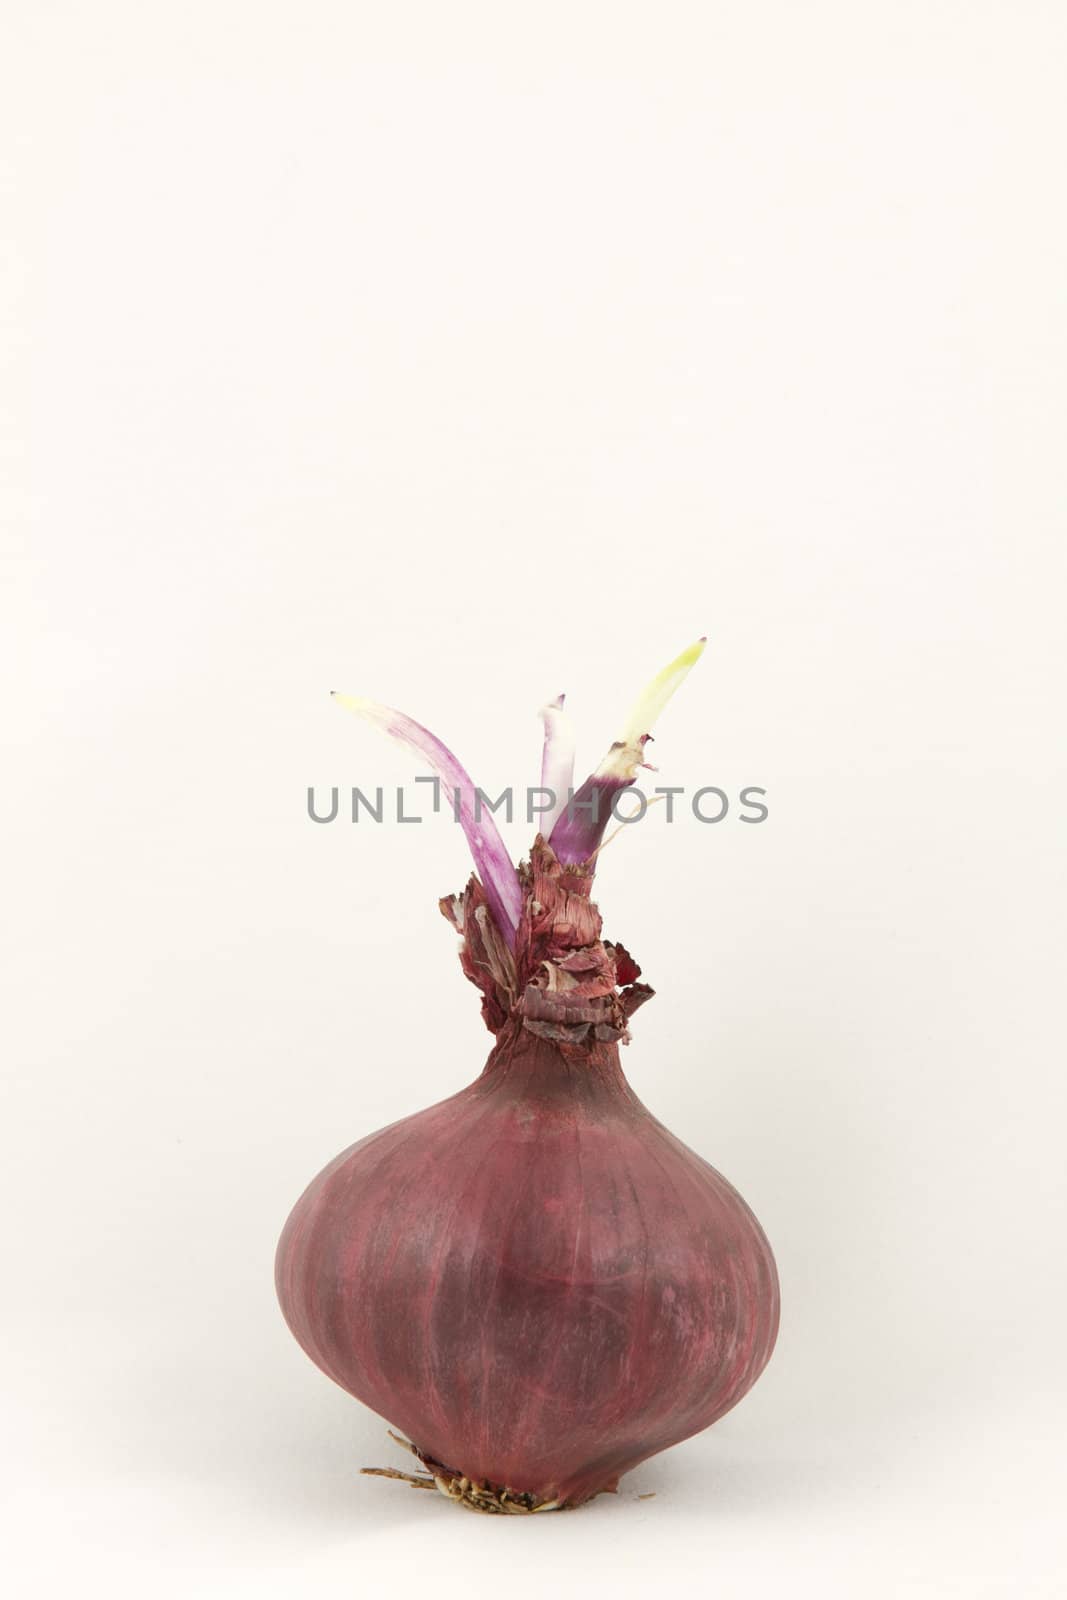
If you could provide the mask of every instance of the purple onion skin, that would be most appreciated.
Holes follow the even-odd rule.
[[[779,1319],[778,1279],[770,1246],[749,1207],[726,1180],[653,1117],[625,1080],[615,1043],[599,1043],[580,1061],[509,1019],[478,1079],[458,1093],[359,1142],[335,1159],[308,1187],[286,1224],[277,1252],[276,1284],[285,1319],[306,1353],[330,1377],[404,1433],[422,1454],[458,1476],[573,1507],[617,1486],[621,1476],[652,1455],[712,1425],[746,1394],[772,1355]]]

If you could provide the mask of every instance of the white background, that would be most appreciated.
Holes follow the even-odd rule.
[[[1067,12],[1054,0],[660,4],[16,3],[5,8],[2,120],[5,255],[4,592],[4,1297],[6,1572],[12,1595],[237,1596],[710,1593],[719,1596],[1050,1596],[1064,1591],[1054,1515],[1063,1492],[1064,337]],[[306,786],[411,782],[416,764],[327,700],[335,686],[400,705],[443,735],[486,787],[536,781],[541,701],[565,689],[592,764],[644,678],[702,631],[712,642],[658,731],[659,782],[768,788],[766,825],[663,823],[662,806],[604,856],[599,903],[658,991],[623,1059],[641,1098],[742,1189],[775,1244],[785,1308],[777,1355],[751,1396],[714,1430],[651,1461],[579,1515],[484,1519],[356,1469],[399,1462],[381,1421],[327,1382],[287,1335],[272,1294],[275,1236],[303,1185],[341,1146],[469,1082],[489,1045],[435,902],[469,871],[458,828],[313,826]]]

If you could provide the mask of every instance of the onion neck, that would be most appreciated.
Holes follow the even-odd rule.
[[[521,864],[522,911],[513,947],[506,945],[477,876],[472,876],[462,896],[448,896],[439,907],[461,936],[460,959],[465,974],[482,992],[482,1013],[487,1026],[502,1039],[513,1023],[559,1047],[569,1061],[577,1051],[583,1058],[617,1062],[617,1053],[606,1053],[599,1047],[629,1041],[629,1018],[654,992],[639,980],[641,969],[623,945],[602,939],[602,918],[591,896],[595,862],[563,862],[541,835],[536,836],[529,861]],[[503,1048],[514,1050],[514,1040]]]
[[[587,1047],[576,1048],[541,1037],[527,1029],[520,1018],[513,1015],[504,1025],[474,1087],[476,1093],[495,1092],[506,1085],[508,1091],[539,1100],[574,1102],[611,1100],[634,1109],[644,1109],[629,1085],[620,1063],[618,1043],[611,1041],[597,1041]]]

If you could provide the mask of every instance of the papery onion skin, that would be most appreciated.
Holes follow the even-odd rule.
[[[278,1247],[276,1281],[284,1316],[303,1349],[330,1377],[405,1433],[421,1453],[455,1475],[569,1507],[616,1488],[620,1476],[651,1455],[711,1425],[745,1395],[770,1358],[779,1324],[778,1282],[771,1248],[750,1209],[726,1180],[656,1120],[629,1087],[613,1041],[594,1042],[582,1054],[540,1035],[514,1015],[504,1023],[481,1076],[460,1092],[355,1144],[316,1177],[291,1214]]]

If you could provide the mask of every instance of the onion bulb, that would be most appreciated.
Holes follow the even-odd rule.
[[[370,701],[340,699],[418,752],[440,777],[470,840],[476,868],[464,891],[439,902],[459,936],[462,970],[481,992],[482,1015],[496,1041],[481,1072],[466,1088],[351,1145],[314,1179],[292,1210],[278,1245],[275,1282],[285,1319],[305,1352],[328,1376],[399,1429],[421,1465],[414,1474],[391,1472],[482,1511],[528,1513],[576,1507],[607,1491],[640,1461],[710,1426],[746,1394],[771,1356],[778,1327],[778,1282],[770,1245],[749,1207],[729,1182],[654,1117],[629,1086],[618,1057],[634,1012],[653,994],[625,947],[605,939],[591,891],[612,796],[635,780],[655,716],[702,651],[701,640],[654,679],[599,767],[575,792],[570,785],[573,742],[561,697],[545,708],[544,786],[557,792],[553,816],[516,869],[490,817],[474,815],[473,786],[449,750],[418,724]]]

